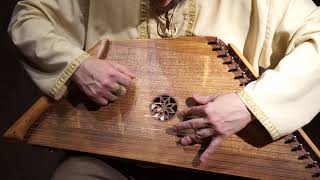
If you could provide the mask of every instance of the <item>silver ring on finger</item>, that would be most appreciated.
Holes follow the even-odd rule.
[[[114,94],[116,96],[120,96],[122,93],[122,86],[118,84],[117,83],[117,87],[112,89],[111,91],[113,95]]]

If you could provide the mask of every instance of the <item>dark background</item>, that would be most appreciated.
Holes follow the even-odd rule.
[[[0,47],[1,51],[0,62],[0,118],[0,132],[2,135],[6,128],[24,112],[36,100],[41,96],[41,93],[33,83],[21,67],[17,60],[17,55],[18,53],[12,44],[7,34],[7,25],[10,19],[13,8],[16,2],[15,0],[2,0],[0,8]],[[2,139],[0,139],[0,178],[4,180],[9,179],[13,180],[18,179],[30,179],[34,180],[41,179],[49,179],[53,171],[61,160],[62,160],[67,156],[66,152],[56,150],[52,152],[48,148],[34,147],[28,145]],[[314,141],[320,146],[319,132],[320,128],[320,114],[304,129],[312,136]],[[163,168],[149,168],[147,171],[152,174],[177,173],[190,173],[180,169],[169,170],[169,169],[165,167]],[[138,171],[145,171],[129,162],[123,160],[107,159],[116,165],[120,166],[124,165],[134,169],[138,169]],[[212,176],[205,173],[202,173],[195,175],[191,171],[188,178],[212,178]],[[320,5],[320,0],[314,2],[318,5]],[[171,178],[178,178],[180,177],[172,175]],[[215,177],[226,178],[225,176],[217,176]]]

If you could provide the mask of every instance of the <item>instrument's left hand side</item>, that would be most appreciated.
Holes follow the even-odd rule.
[[[199,143],[204,143],[205,139],[211,138],[211,142],[205,151],[200,155],[200,162],[205,162],[209,155],[213,153],[218,146],[222,144],[225,139],[240,131],[242,129],[251,121],[254,119],[250,112],[240,98],[238,94],[234,93],[230,93],[226,94],[207,96],[193,96],[194,101],[199,105],[193,107],[187,108],[178,113],[178,117],[185,119],[189,117],[197,117],[192,119],[178,123],[173,125],[173,129],[178,132],[184,130],[190,129],[194,129],[196,133],[192,135],[186,135],[179,140],[182,145],[187,145]]]

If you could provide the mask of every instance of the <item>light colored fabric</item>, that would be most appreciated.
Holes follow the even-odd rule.
[[[255,70],[259,72],[259,66],[268,70],[262,75],[260,79],[249,84],[240,95],[242,99],[275,139],[291,132],[308,123],[320,111],[320,104],[315,100],[319,98],[320,88],[319,77],[320,59],[319,51],[320,35],[319,10],[311,0],[183,0],[176,8],[172,21],[178,31],[175,36],[186,36],[186,29],[190,24],[190,4],[195,1],[195,19],[194,24],[191,28],[194,35],[200,35],[217,36],[227,43],[234,43],[250,62]],[[27,0],[17,3],[9,29],[14,42],[28,58],[24,63],[27,70],[35,81],[44,92],[51,95],[59,100],[66,87],[65,83],[84,57],[82,49],[86,50],[93,45],[100,39],[121,40],[137,38],[141,37],[141,5],[146,0],[118,0],[114,1],[82,0]],[[147,25],[148,38],[160,38],[157,32],[157,24],[154,18],[149,17]],[[62,81],[61,78],[68,64],[72,64],[76,59],[78,61]],[[58,87],[56,93],[52,93],[54,87]],[[60,81],[60,86],[56,84]],[[254,111],[259,108],[259,112]]]
[[[128,178],[127,178],[118,171],[105,163],[101,160],[90,157],[70,157],[60,165],[59,166],[56,170],[51,178],[51,180],[128,180]]]
[[[295,1],[290,1],[287,6],[281,7],[277,1],[271,1],[270,5],[270,9],[274,9],[268,17],[268,22],[266,28],[265,37],[261,51],[258,57],[249,58],[253,65],[258,64],[265,68],[269,68],[260,78],[259,80],[251,83],[245,87],[245,91],[262,111],[268,116],[264,123],[273,128],[267,128],[274,139],[275,139],[292,132],[312,120],[316,114],[320,111],[320,103],[315,100],[320,98],[320,75],[319,77],[320,68],[320,9],[315,7],[312,1]],[[283,13],[272,13],[275,12],[281,12],[281,9]]]
[[[23,53],[27,57],[28,61],[23,61],[23,65],[32,78],[43,92],[57,99],[61,98],[64,90],[66,89],[66,83],[68,79],[64,74],[65,70],[69,69],[69,75],[71,75],[76,69],[82,60],[89,56],[82,49],[84,46],[86,34],[86,27],[84,19],[83,11],[78,1],[52,0],[27,0],[18,2],[13,13],[13,16],[8,31],[11,36],[13,41]],[[67,68],[70,63],[72,68]]]

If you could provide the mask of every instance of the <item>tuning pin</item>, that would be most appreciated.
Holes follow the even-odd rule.
[[[222,49],[222,47],[221,46],[217,46],[217,47],[212,48],[212,51],[221,51]]]
[[[316,167],[317,163],[318,165],[317,161],[313,161],[313,162],[307,165],[306,168],[311,168]]]
[[[227,51],[228,49],[224,43],[222,41],[218,40],[217,43],[218,44],[214,44],[212,50],[215,51],[223,51],[223,50]]]
[[[250,78],[246,77],[245,78],[239,79],[240,83],[240,86],[245,86],[247,84],[251,81]]]
[[[285,141],[286,144],[292,143],[297,141],[297,137],[295,136],[292,137],[292,138]]]
[[[247,77],[245,72],[241,70],[240,71],[241,74],[239,75],[237,75],[233,78],[236,79],[243,79]]]
[[[226,51],[218,55],[217,57],[220,58],[228,57],[229,54],[227,49]]]
[[[229,72],[234,72],[239,70],[240,68],[239,64],[234,65],[236,66],[230,68],[228,71]]]
[[[224,64],[232,64],[234,61],[234,57],[230,57],[232,58],[228,58],[224,59],[223,65]]]
[[[291,150],[293,151],[297,151],[300,150],[298,151],[302,150],[303,146],[304,145],[300,144],[298,145]]]
[[[309,152],[305,152],[307,153],[303,155],[298,158],[299,160],[308,159],[310,157],[310,153]]]
[[[211,38],[213,39],[209,39],[208,44],[211,45],[218,44],[219,43],[219,39],[217,38]]]

